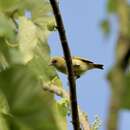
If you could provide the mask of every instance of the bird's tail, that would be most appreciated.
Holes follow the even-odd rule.
[[[93,64],[94,66],[94,68],[100,69],[104,69],[102,64]]]

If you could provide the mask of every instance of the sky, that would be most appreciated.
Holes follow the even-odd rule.
[[[87,113],[89,121],[92,122],[95,118],[96,115],[98,115],[102,121],[102,125],[100,129],[101,130],[105,130],[106,128],[106,124],[108,111],[109,101],[111,93],[111,90],[108,82],[106,77],[109,70],[112,66],[114,63],[115,57],[114,59],[115,44],[118,37],[118,33],[117,35],[118,29],[117,20],[115,16],[108,16],[107,12],[106,11],[106,1],[108,0],[76,0],[78,1],[72,0],[60,0],[60,7],[65,26],[67,36],[72,55],[75,56],[80,56],[88,59],[97,63],[104,64],[104,70],[92,70],[87,72],[86,74],[76,81],[77,85],[77,89],[78,103],[83,111]],[[58,33],[54,33],[50,36],[49,40],[49,44],[51,49],[51,55],[55,56],[56,55],[63,55],[62,50],[62,48],[59,40]],[[120,114],[119,126],[119,130],[130,129],[130,112],[123,110]],[[105,38],[101,30],[100,26],[100,22],[107,17],[109,17],[111,22],[111,33],[109,37],[110,38]],[[67,81],[66,76],[60,73],[59,74],[63,82],[65,88],[67,89]],[[72,129],[71,125],[68,125],[69,129]]]

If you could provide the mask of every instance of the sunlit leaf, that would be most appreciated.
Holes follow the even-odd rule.
[[[24,1],[15,0],[11,1],[7,0],[4,1],[0,0],[0,10],[2,13],[0,21],[0,57],[0,102],[1,100],[0,108],[0,130],[62,130],[66,130],[66,113],[62,113],[60,112],[66,108],[63,107],[59,108],[54,98],[54,94],[47,92],[43,91],[41,82],[42,84],[52,82],[59,87],[63,87],[62,86],[61,82],[56,73],[54,68],[49,66],[50,60],[50,49],[47,42],[48,36],[52,30],[48,30],[48,23],[54,23],[54,19],[51,15],[51,9],[48,1],[44,0],[22,0]],[[18,12],[16,11],[17,16],[13,16],[13,21],[11,15],[17,8]],[[17,27],[14,23],[14,19],[17,23]],[[25,12],[26,18],[24,15]]]
[[[10,66],[10,58],[9,49],[6,44],[4,38],[0,38],[0,72],[6,69]]]
[[[42,0],[36,0],[38,1],[32,0],[27,0],[29,1],[24,0],[27,6],[26,8],[28,11],[29,13],[30,11],[31,19],[35,25],[36,25],[39,30],[38,33],[38,37],[39,35],[40,39],[45,40],[45,36],[46,38],[50,32],[50,30],[48,28],[48,23],[54,23],[55,26],[55,22],[54,17],[52,17],[51,13],[52,9],[51,11],[51,5],[50,7],[49,1],[45,0],[44,1]]]
[[[19,48],[21,53],[23,57],[23,62],[26,63],[32,59],[33,57],[33,51],[36,46],[38,41],[37,36],[37,32],[36,27],[31,21],[24,17],[20,17],[22,18],[19,18],[19,31],[18,36]]]
[[[8,12],[13,12],[16,8],[17,10],[20,4],[20,0],[0,0],[0,11],[6,12],[10,13]]]
[[[7,38],[11,40],[14,39],[15,35],[15,32],[13,24],[11,20],[2,13],[0,13],[0,37]]]
[[[27,128],[30,130],[44,130],[44,129],[48,130],[52,129],[56,129],[58,130],[60,126],[60,130],[65,130],[65,125],[62,129],[61,124],[63,125],[63,121],[58,112],[58,110],[56,107],[55,101],[53,99],[53,95],[49,93],[44,92],[40,83],[35,74],[28,70],[28,67],[24,66],[14,66],[14,67],[0,74],[0,79],[1,85],[0,87],[5,96],[7,101],[8,101],[8,105],[10,109],[10,115],[13,115],[8,117],[11,118],[10,123],[10,127],[13,127],[13,130],[18,130],[18,129],[22,130],[26,130]],[[56,120],[60,118],[60,123]]]

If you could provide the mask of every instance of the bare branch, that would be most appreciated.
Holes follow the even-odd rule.
[[[73,67],[72,66],[72,62],[70,50],[68,44],[67,38],[65,32],[65,30],[62,18],[60,12],[58,5],[56,1],[57,0],[50,0],[51,5],[53,10],[53,14],[54,13],[57,25],[57,27],[59,34],[61,42],[62,47],[63,49],[64,55],[66,62],[67,69],[68,73],[68,75],[70,94],[71,107],[72,113],[72,118],[73,126],[74,130],[80,130],[79,116],[78,113],[77,101],[76,90],[76,85],[74,77]]]

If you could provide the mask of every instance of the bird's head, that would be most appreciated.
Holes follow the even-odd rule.
[[[55,57],[52,57],[50,61],[50,65],[57,67],[59,67],[64,64],[65,61],[63,57],[57,57],[59,56]]]

